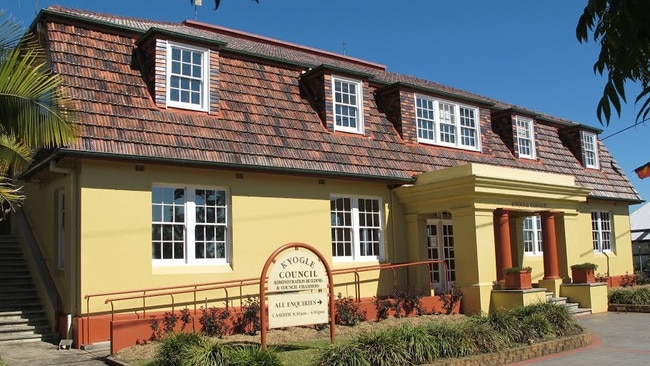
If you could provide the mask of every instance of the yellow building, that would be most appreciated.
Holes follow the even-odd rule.
[[[19,233],[31,232],[43,255],[60,303],[52,306],[64,335],[69,330],[77,340],[102,340],[82,334],[86,315],[109,314],[112,306],[139,311],[141,290],[256,278],[270,253],[287,242],[305,242],[327,255],[334,270],[382,264],[441,259],[445,262],[429,267],[411,268],[399,278],[400,285],[439,292],[452,283],[463,292],[462,311],[468,313],[488,312],[505,267],[531,266],[533,282],[558,296],[573,263],[593,262],[601,275],[617,276],[632,271],[628,207],[641,199],[598,137],[600,130],[410,76],[391,73],[383,65],[193,21],[174,24],[51,7],[39,14],[31,30],[42,32],[53,70],[62,75],[78,110],[81,136],[74,144],[43,153],[24,177],[28,199],[15,222]],[[386,295],[386,280],[377,270],[363,273],[358,281],[361,298]],[[352,273],[335,284],[336,291],[348,297],[357,295]],[[178,304],[197,303],[192,292],[172,298]],[[171,297],[148,298],[150,306],[164,306]],[[254,294],[254,285],[231,290]],[[108,298],[131,296],[136,299],[107,302]]]

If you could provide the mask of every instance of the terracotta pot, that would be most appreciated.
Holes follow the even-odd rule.
[[[522,270],[517,272],[511,272],[505,273],[505,285],[506,289],[515,289],[519,290],[526,289],[532,289],[531,271]]]
[[[571,269],[572,273],[572,279],[574,284],[581,283],[593,283],[595,282],[595,278],[594,269],[586,268],[578,268],[576,269]]]

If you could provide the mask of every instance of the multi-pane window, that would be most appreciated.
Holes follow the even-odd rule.
[[[334,124],[334,130],[357,133],[363,133],[363,125],[362,90],[360,82],[336,77],[332,77],[333,88]]]
[[[415,100],[417,134],[419,142],[473,150],[480,150],[480,145],[478,115],[478,109],[460,105],[450,102],[438,100],[422,96],[416,95]]]
[[[516,135],[518,150],[518,154],[520,158],[526,158],[535,159],[535,147],[533,125],[533,120],[525,117],[517,116],[516,119]]]
[[[592,212],[591,215],[592,228],[593,250],[596,252],[612,252],[612,227],[611,216],[609,212]]]
[[[352,260],[359,259],[381,259],[383,250],[382,244],[381,204],[380,199],[343,197],[330,197],[331,223],[332,256],[337,259],[348,259]]]
[[[527,255],[541,255],[543,251],[542,231],[541,226],[541,220],[540,216],[533,216],[525,217],[523,221],[523,235],[524,253]]]
[[[153,186],[152,191],[152,258],[155,264],[196,264],[225,263],[227,256],[227,195],[224,190],[182,187]]]
[[[584,166],[588,168],[599,169],[598,148],[596,134],[583,131],[581,133],[581,139],[583,155],[583,160]]]
[[[167,50],[167,99],[168,105],[178,107],[202,110],[207,110],[208,100],[209,70],[209,54],[208,50],[183,46],[171,43],[168,43]]]

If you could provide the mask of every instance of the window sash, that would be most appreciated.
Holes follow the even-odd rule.
[[[380,259],[383,255],[383,245],[381,215],[381,200],[373,198],[330,197],[331,225],[332,257],[338,260]]]
[[[611,216],[609,212],[591,212],[593,248],[594,252],[612,252],[612,227]]]
[[[581,136],[583,152],[583,162],[584,166],[588,168],[599,169],[598,152],[597,146],[596,135],[595,134],[582,131]]]
[[[356,133],[363,133],[362,94],[361,82],[334,77],[332,79],[334,129],[337,131],[342,131]]]
[[[527,255],[541,255],[543,252],[542,230],[541,225],[541,220],[540,216],[536,215],[524,218],[523,223],[523,231],[524,253]]]
[[[516,131],[519,157],[535,159],[535,149],[533,129],[533,123],[532,119],[525,118],[518,116],[516,118]]]
[[[480,151],[480,139],[479,124],[477,120],[478,114],[478,109],[456,104],[451,102],[433,99],[423,96],[415,95],[415,103],[417,138],[419,142],[472,150]]]
[[[167,52],[167,101],[168,105],[177,107],[200,110],[207,110],[208,105],[209,65],[209,50],[190,47],[173,43],[168,43]]]
[[[227,262],[228,252],[228,243],[227,196],[226,191],[209,188],[154,186],[152,190],[152,260],[154,264],[161,265],[216,264]]]

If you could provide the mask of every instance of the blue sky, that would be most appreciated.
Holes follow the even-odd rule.
[[[624,107],[621,119],[614,117],[609,126],[600,126],[595,113],[597,103],[602,93],[604,79],[593,74],[592,67],[599,50],[596,44],[579,44],[575,37],[575,26],[587,0],[553,0],[539,1],[501,0],[497,1],[471,0],[440,1],[436,0],[260,0],[259,5],[251,0],[222,0],[219,10],[213,11],[213,0],[203,0],[203,6],[197,9],[197,20],[325,50],[340,53],[385,65],[390,71],[412,75],[602,129],[601,138],[643,198],[650,201],[650,179],[639,180],[633,170],[649,161],[650,124],[646,123],[611,137],[607,137],[635,123],[637,109],[633,102],[639,90],[638,86],[628,87],[628,104]],[[2,0],[0,6],[27,27],[34,18],[36,9],[58,4],[63,6],[134,17],[178,22],[194,18],[194,9],[189,0]]]

